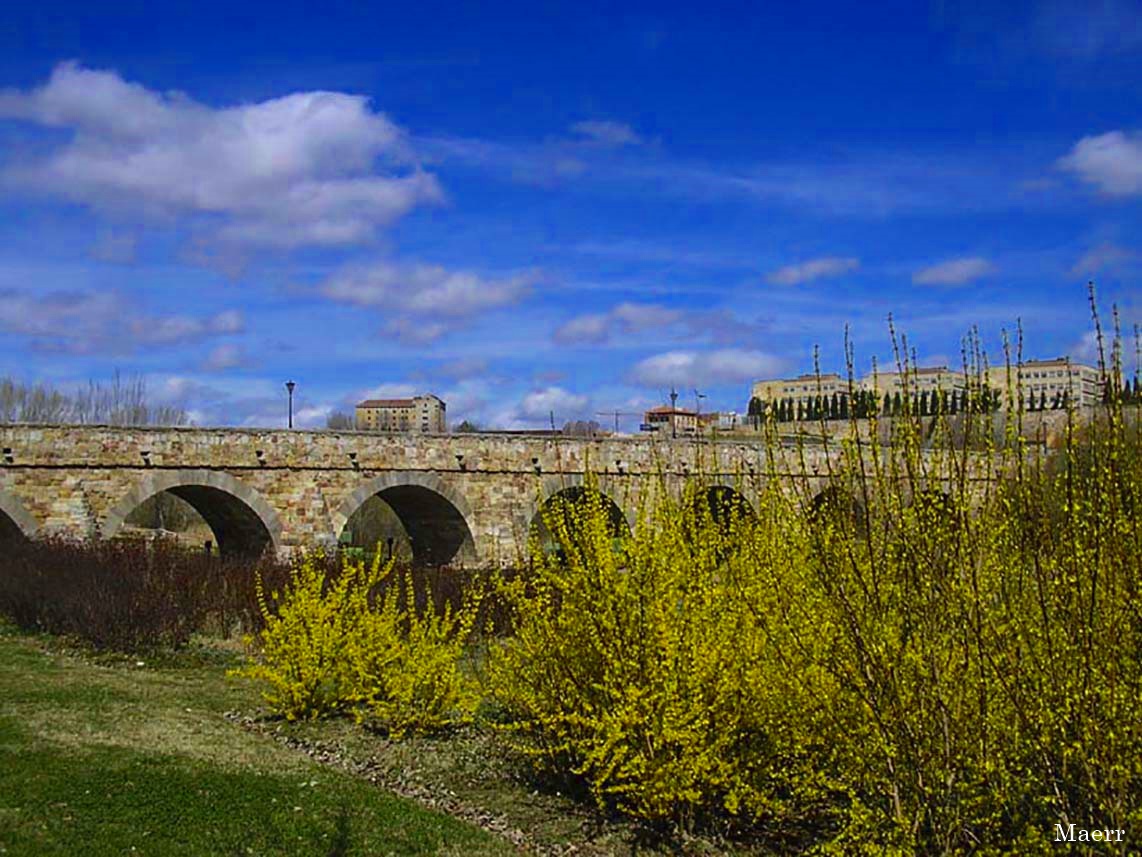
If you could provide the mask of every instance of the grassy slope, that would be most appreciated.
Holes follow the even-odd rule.
[[[136,854],[221,855],[233,854],[512,854],[509,844],[448,817],[425,810],[243,730],[222,718],[224,710],[257,706],[249,685],[224,679],[226,659],[218,656],[182,657],[163,665],[138,667],[133,659],[99,663],[64,653],[0,627],[0,855]]]

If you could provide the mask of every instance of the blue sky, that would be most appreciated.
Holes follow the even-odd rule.
[[[673,383],[687,404],[701,390],[704,408],[744,410],[751,379],[812,370],[814,344],[824,371],[843,369],[843,329],[850,327],[859,375],[892,357],[885,320],[890,312],[925,364],[959,363],[962,336],[976,324],[993,359],[1000,359],[1001,330],[1023,323],[1026,356],[1091,358],[1084,284],[1093,277],[1103,306],[1117,304],[1127,331],[1142,319],[1142,7],[1126,0],[998,4],[966,2],[847,4],[621,4],[404,4],[184,3],[6,4],[0,15],[0,373],[65,387],[122,373],[143,376],[154,399],[183,404],[199,422],[277,426],[285,422],[285,379],[296,380],[299,423],[313,426],[365,396],[433,391],[448,401],[450,419],[519,428],[662,404]]]

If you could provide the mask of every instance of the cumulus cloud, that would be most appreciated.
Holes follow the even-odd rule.
[[[653,331],[657,340],[683,340],[691,343],[696,340],[724,344],[747,341],[763,328],[759,323],[744,321],[728,310],[683,310],[666,307],[659,304],[624,302],[603,313],[592,313],[574,317],[555,330],[554,338],[557,343],[566,345],[601,344],[646,331]]]
[[[460,322],[473,316],[517,303],[529,293],[540,277],[535,271],[497,279],[483,277],[471,272],[449,270],[440,266],[423,264],[404,265],[380,260],[370,265],[348,267],[333,275],[319,286],[320,293],[334,301],[367,307],[381,307],[399,316],[386,324],[387,332],[410,344],[431,342]]]
[[[410,156],[403,132],[382,114],[372,111],[365,97],[325,91],[300,92],[252,104],[213,109],[177,92],[160,93],[122,79],[118,74],[65,63],[56,67],[47,83],[30,91],[0,91],[0,117],[70,131],[70,138],[40,158],[11,166],[5,179],[32,190],[60,196],[94,208],[124,210],[140,216],[189,217],[214,238],[237,243],[289,247],[305,245],[340,245],[364,242],[419,204],[440,201],[443,194],[434,176],[407,165]]]
[[[208,317],[181,315],[155,315],[142,312],[132,301],[117,293],[58,292],[37,296],[10,290],[0,291],[0,330],[30,338],[36,348],[44,350],[78,353],[129,353],[144,347],[174,347],[241,332],[244,328],[243,315],[237,311],[227,311]]]
[[[379,306],[394,307],[412,313],[451,317],[462,317],[516,303],[526,295],[537,278],[536,274],[524,274],[502,279],[488,279],[469,272],[448,270],[440,266],[420,264],[404,266],[388,262],[378,262],[368,266],[348,268],[332,276],[321,285],[321,292],[332,300],[363,306]]]
[[[836,276],[859,269],[860,264],[859,259],[850,257],[822,257],[786,266],[767,274],[767,282],[779,285],[796,285],[813,281],[818,279]]]
[[[778,375],[782,369],[782,361],[777,356],[754,350],[730,349],[703,352],[687,351],[675,351],[667,352],[644,359],[632,369],[631,378],[636,383],[648,386],[695,385],[741,382]]]
[[[648,330],[660,329],[676,323],[683,318],[684,312],[655,304],[644,304],[624,302],[605,313],[580,315],[571,319],[556,330],[554,336],[556,341],[563,344],[597,344],[607,341],[617,333],[633,334]]]
[[[589,120],[575,123],[571,126],[572,132],[604,145],[611,146],[637,145],[642,143],[642,139],[629,125],[620,122],[604,120]]]
[[[614,320],[610,314],[586,314],[572,318],[557,329],[554,334],[555,340],[562,344],[598,344],[606,341],[610,338]]]
[[[231,343],[227,343],[218,346],[211,350],[203,364],[204,371],[213,372],[219,372],[239,366],[249,365],[250,359],[241,347]]]
[[[526,394],[522,399],[519,410],[522,416],[535,420],[549,418],[553,410],[558,421],[570,419],[582,415],[588,408],[589,396],[576,394],[557,386],[551,386]]]
[[[1142,193],[1142,132],[1126,133],[1117,130],[1100,135],[1085,137],[1076,144],[1070,153],[1059,160],[1058,166],[1079,176],[1083,181],[1096,186],[1105,194],[1113,196],[1126,196]]]
[[[963,285],[981,278],[996,271],[994,265],[986,259],[979,257],[963,257],[949,260],[927,267],[915,272],[912,277],[912,283],[920,285]]]
[[[1139,253],[1117,246],[1109,242],[1105,242],[1090,249],[1079,258],[1071,269],[1072,274],[1079,276],[1089,276],[1104,270],[1113,269],[1139,261],[1142,257]]]

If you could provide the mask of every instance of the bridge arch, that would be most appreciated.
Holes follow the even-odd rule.
[[[601,500],[612,542],[616,545],[634,531],[630,513],[622,508],[605,489],[611,485],[587,485],[581,476],[562,476],[545,479],[542,502],[534,503],[528,518],[528,534],[538,539],[543,551],[554,551],[561,554],[565,546],[559,545],[548,526],[547,514],[563,515],[570,531],[573,545],[577,545],[574,516],[577,510],[584,508],[590,498],[590,492],[595,491]]]
[[[435,473],[420,471],[389,471],[367,481],[345,498],[332,516],[333,534],[338,540],[357,511],[373,497],[378,497],[392,509],[408,536],[414,562],[421,565],[444,565],[456,562],[472,563],[478,560],[472,524],[473,516],[471,506],[462,493]]]
[[[757,515],[753,506],[739,489],[726,484],[709,484],[691,489],[688,502],[708,510],[715,523],[724,528],[729,528],[735,519],[756,519]]]
[[[38,529],[37,522],[27,511],[22,503],[14,495],[0,489],[0,544],[6,543],[25,538],[29,539],[34,537]]]
[[[523,516],[524,527],[531,527],[537,520],[543,507],[556,496],[574,489],[586,489],[586,480],[583,474],[554,474],[543,477],[539,494],[530,500]],[[619,511],[629,532],[634,532],[637,515],[632,507],[615,499],[625,485],[616,478],[603,474],[596,477],[596,489]]]
[[[145,500],[165,490],[189,503],[210,527],[217,540],[221,555],[256,557],[268,549],[276,552],[281,546],[282,525],[276,512],[254,489],[227,473],[203,469],[190,469],[158,472],[147,476],[128,493],[105,517],[100,532],[103,538],[112,538],[121,530],[128,515]]]

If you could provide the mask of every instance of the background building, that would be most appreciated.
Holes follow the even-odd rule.
[[[1098,370],[1089,366],[1069,362],[1065,356],[1050,360],[1030,360],[1017,367],[1010,367],[1010,377],[1006,366],[992,367],[988,373],[988,384],[994,389],[1003,393],[1006,401],[1009,386],[1019,388],[1025,407],[1033,397],[1032,409],[1038,409],[1042,403],[1049,409],[1061,405],[1064,399],[1080,407],[1093,405],[1101,402],[1103,393]]]
[[[906,373],[894,372],[878,372],[875,376],[870,373],[860,384],[861,388],[875,391],[881,399],[885,394],[894,395],[898,391],[902,393],[906,385],[914,397],[926,392],[930,394],[937,390],[946,393],[959,392],[966,387],[965,377],[962,372],[951,370],[945,366],[909,369]]]
[[[404,433],[446,433],[446,404],[433,393],[406,399],[376,399],[361,401],[356,407],[356,425],[359,430]]]
[[[1024,408],[1030,410],[1058,409],[1069,402],[1081,408],[1102,401],[1103,391],[1097,369],[1061,357],[1053,360],[1029,360],[1009,371],[1005,365],[989,369],[983,379],[997,397],[991,400],[996,408],[1007,398],[1008,388],[1018,386]],[[969,380],[963,372],[942,367],[910,368],[906,373],[886,372],[871,373],[854,386],[853,399],[861,404],[856,413],[897,413],[906,387],[921,414],[929,413],[927,401],[934,412],[938,401],[941,410],[951,405],[954,414],[956,402],[966,395]],[[848,382],[836,374],[810,375],[787,379],[767,379],[752,383],[749,419],[775,412],[779,420],[815,419],[822,412],[826,418],[846,417],[851,403],[843,403],[840,408],[833,406],[832,397],[849,398]]]
[[[777,379],[756,381],[752,386],[751,397],[760,400],[766,407],[771,407],[777,402],[790,399],[794,405],[800,404],[805,405],[819,396],[831,396],[835,393],[839,394],[848,392],[848,381],[834,373],[818,375],[812,374],[801,375],[790,379]]]
[[[642,426],[642,430],[677,436],[695,434],[698,429],[698,414],[694,411],[675,408],[668,406],[659,406],[645,412]]]

